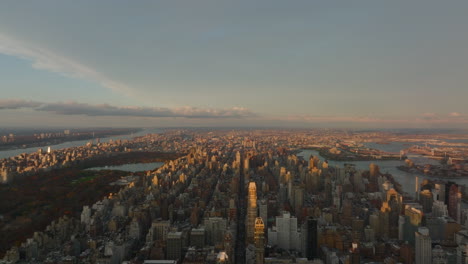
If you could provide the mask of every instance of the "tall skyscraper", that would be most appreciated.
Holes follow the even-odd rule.
[[[313,217],[309,217],[307,220],[307,225],[306,252],[306,256],[308,260],[312,260],[318,257],[317,251],[318,247],[318,243],[317,224],[317,220],[312,218]]]
[[[417,175],[415,178],[415,200],[419,200],[419,179]]]
[[[433,195],[431,191],[426,189],[426,190],[421,191],[419,196],[420,204],[422,204],[424,213],[430,213],[432,212],[433,200]]]
[[[390,209],[389,213],[388,218],[389,223],[388,228],[389,233],[388,234],[390,238],[398,238],[398,227],[399,217],[402,211],[402,196],[393,188],[388,191],[387,192],[387,202]]]
[[[255,220],[257,216],[257,195],[256,186],[255,182],[250,182],[248,188],[248,201],[246,231],[247,235],[247,241],[248,243],[252,243],[254,242],[254,238]]]
[[[261,217],[257,217],[255,221],[255,232],[254,236],[255,244],[255,263],[258,264],[263,264],[264,262],[264,250],[265,246],[264,237],[264,224]]]
[[[415,238],[416,264],[422,264],[431,263],[432,261],[432,243],[431,239],[429,235],[429,229],[426,227],[420,227],[416,233],[415,234]]]
[[[448,210],[449,216],[453,218],[455,221],[459,222],[460,218],[460,213],[461,209],[460,204],[461,206],[461,195],[456,184],[452,184],[449,190],[448,205]]]

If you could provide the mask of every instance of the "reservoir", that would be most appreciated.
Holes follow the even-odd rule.
[[[112,166],[96,167],[85,169],[88,170],[118,170],[130,172],[135,172],[142,171],[153,170],[160,167],[165,163],[163,162],[154,162],[152,163],[143,163],[127,164]]]

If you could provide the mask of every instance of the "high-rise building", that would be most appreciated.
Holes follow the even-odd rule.
[[[443,203],[445,202],[438,200],[437,200],[433,202],[433,204],[432,213],[433,217],[443,217],[448,216],[448,209],[446,204]]]
[[[135,216],[130,223],[129,232],[129,237],[136,239],[136,240],[140,239],[141,234],[142,230],[141,226],[137,218]]]
[[[155,241],[159,240],[160,241],[164,241],[167,239],[167,235],[169,231],[170,227],[170,221],[158,220],[153,222],[149,230],[147,239],[149,239],[149,241]]]
[[[300,216],[304,202],[304,186],[300,185],[294,185],[293,189],[293,193],[292,198],[293,198],[292,203],[294,210],[296,216],[300,217]]]
[[[461,202],[461,194],[458,189],[457,185],[453,184],[452,184],[449,190],[448,205],[448,213],[450,217],[451,217],[458,222],[460,222]]]
[[[311,170],[316,167],[318,167],[319,159],[317,156],[310,156],[309,161],[309,170]]]
[[[236,220],[237,213],[237,209],[235,201],[233,198],[231,198],[229,204],[229,220],[231,221]]]
[[[419,200],[419,193],[420,189],[419,178],[418,176],[415,176],[415,199],[418,200]]]
[[[167,259],[173,260],[177,260],[181,258],[182,252],[182,232],[169,232],[167,236],[167,251],[166,255]]]
[[[306,229],[307,227],[306,240],[306,256],[308,260],[312,260],[318,257],[318,252],[317,254],[318,246],[318,239],[317,224],[317,220],[310,217],[307,220],[307,224]]]
[[[445,202],[445,185],[441,183],[436,183],[435,186],[434,190],[433,188],[434,196],[434,200],[439,201]]]
[[[376,237],[379,237],[381,234],[380,230],[379,216],[379,212],[373,212],[369,217],[369,224],[372,229],[373,230]]]
[[[432,264],[447,264],[447,254],[445,250],[439,245],[436,245],[432,251]]]
[[[425,213],[430,213],[432,212],[433,200],[433,195],[431,191],[426,189],[426,190],[421,191],[419,197],[420,202],[423,207],[424,214]]]
[[[415,245],[416,257],[416,264],[422,264],[431,263],[432,261],[432,241],[429,235],[429,229],[426,227],[420,227],[416,233],[415,231]]]
[[[249,170],[250,166],[250,158],[248,155],[244,160],[244,170],[247,170],[245,171]]]
[[[427,217],[425,226],[430,230],[430,236],[432,240],[446,240],[446,234],[448,223],[449,218],[445,217]]]
[[[377,181],[377,176],[379,175],[380,171],[379,166],[373,163],[372,163],[369,165],[369,169],[371,181]]]
[[[261,217],[257,217],[255,221],[255,232],[254,236],[255,244],[255,263],[258,264],[263,264],[264,262],[264,250],[265,246],[264,237],[264,224]]]
[[[259,201],[259,216],[261,217],[265,227],[265,230],[267,227],[268,211],[268,207],[267,200],[263,199]]]
[[[423,214],[422,210],[418,209],[411,205],[405,205],[405,209],[404,214],[403,216],[404,220],[401,224],[403,229],[402,231],[403,239],[401,240],[407,241],[412,245],[416,244],[415,243],[415,234],[418,230],[418,229],[421,225]]]
[[[225,232],[227,228],[227,221],[225,218],[219,217],[206,217],[208,218],[204,218],[203,223],[206,233],[206,243],[211,246],[215,246],[223,243]]]
[[[402,211],[402,196],[393,188],[386,192],[387,196],[387,202],[390,209],[388,217],[389,224],[388,225],[388,234],[390,238],[398,238],[398,227],[399,217]]]
[[[199,248],[203,248],[205,245],[205,230],[206,229],[202,228],[197,229],[193,228],[190,233],[190,246],[194,246]]]
[[[275,228],[269,229],[268,234],[268,243],[271,245],[276,245],[280,248],[287,250],[301,250],[301,234],[298,230],[297,225],[297,217],[291,217],[290,212],[283,212],[281,216],[276,216],[276,224]]]
[[[250,182],[248,188],[248,201],[246,229],[247,241],[249,243],[253,243],[254,241],[254,236],[255,220],[257,216],[257,195],[256,186],[255,182]]]

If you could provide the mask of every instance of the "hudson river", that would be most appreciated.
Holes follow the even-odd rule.
[[[121,140],[130,139],[148,134],[157,133],[161,133],[163,129],[153,128],[148,129],[144,129],[141,131],[136,133],[125,135],[120,135],[100,138],[100,142],[107,142],[112,139],[112,140],[116,140],[121,139]],[[0,159],[16,156],[23,153],[29,153],[36,152],[40,148],[47,150],[48,145],[43,147],[37,147],[25,148],[6,150],[0,151]],[[50,145],[51,149],[54,150],[62,149],[66,148],[82,146],[87,144],[87,143],[97,139],[98,138],[94,139],[82,140],[65,142],[58,144],[54,145]]]

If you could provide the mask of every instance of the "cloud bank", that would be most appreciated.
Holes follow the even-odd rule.
[[[58,54],[49,50],[35,46],[33,46],[28,43],[16,39],[10,36],[0,33],[0,53],[3,54],[18,57],[32,62],[32,67],[36,69],[45,70],[66,76],[95,82],[105,87],[115,91],[127,94],[131,93],[131,89],[124,84],[113,80],[99,72],[70,58]]]
[[[225,109],[198,108],[194,107],[165,108],[161,107],[154,107],[114,106],[107,104],[99,104],[95,105],[83,103],[70,102],[47,103],[43,102],[20,100],[0,100],[0,109],[16,109],[25,108],[54,113],[60,115],[82,115],[95,117],[98,116],[147,117],[158,118],[165,117],[198,118],[243,118],[257,116],[247,108],[236,107]]]
[[[457,125],[462,125],[464,126],[468,124],[468,115],[456,112],[446,114],[426,113],[416,116],[400,118],[389,118],[362,116],[340,116],[300,115],[294,115],[282,117],[261,116],[253,112],[246,108],[236,107],[221,109],[189,107],[191,106],[173,108],[155,107],[117,106],[106,104],[92,104],[73,102],[75,101],[50,103],[45,102],[10,99],[0,99],[0,110],[11,110],[28,109],[39,112],[44,112],[64,116],[112,117],[158,118],[177,118],[215,120],[240,120],[243,122],[253,121],[258,123],[267,122],[271,125],[280,124],[287,126],[293,124],[301,124],[305,125],[320,124],[356,124],[360,126],[364,126],[369,125],[374,126],[379,125],[387,127],[398,127],[436,125],[446,126]]]
[[[11,99],[13,100],[0,100],[0,110],[9,109],[31,108],[33,108],[41,106],[41,103],[36,102],[32,101],[21,100],[17,100]]]

